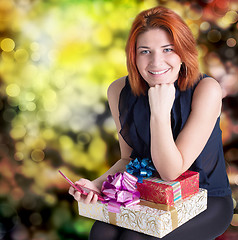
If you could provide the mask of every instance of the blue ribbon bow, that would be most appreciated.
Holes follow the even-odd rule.
[[[151,177],[156,170],[151,159],[146,158],[140,159],[141,158],[136,158],[136,159],[129,161],[131,162],[127,165],[126,166],[126,171],[131,174],[138,178],[138,182],[141,183],[142,183],[144,178]]]

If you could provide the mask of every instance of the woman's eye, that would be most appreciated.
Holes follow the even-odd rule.
[[[147,54],[151,52],[148,50],[144,50],[139,53],[143,54]]]
[[[171,48],[168,48],[164,49],[164,52],[172,52],[174,50]]]

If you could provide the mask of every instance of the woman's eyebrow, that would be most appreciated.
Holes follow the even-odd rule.
[[[147,49],[151,49],[149,47],[145,46],[140,46],[136,48],[138,49],[143,48]]]
[[[174,46],[174,44],[166,44],[168,45],[161,46],[161,48],[170,47],[170,46]]]
[[[167,47],[174,46],[174,44],[167,44],[160,47],[162,48],[166,48]],[[138,49],[142,48],[145,49],[150,49],[150,47],[146,46],[140,46],[136,48]]]

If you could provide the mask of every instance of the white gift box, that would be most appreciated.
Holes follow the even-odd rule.
[[[205,210],[206,210],[207,206],[207,190],[203,189],[199,189],[199,192],[187,198],[182,201],[177,203],[167,211],[168,206],[154,203],[142,200],[139,204],[133,206],[127,207],[120,206],[120,213],[114,213],[108,212],[107,208],[107,204],[104,204],[99,201],[95,204],[85,204],[80,202],[78,203],[79,211],[79,215],[83,216],[108,223],[136,231],[156,237],[161,238]]]

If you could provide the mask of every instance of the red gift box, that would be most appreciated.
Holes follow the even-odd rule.
[[[199,190],[199,174],[200,173],[188,170],[183,174],[173,181],[168,182],[156,177],[152,177],[144,179],[142,183],[137,182],[137,188],[140,193],[142,199],[156,203],[163,204],[170,206],[174,206],[174,204],[198,192]]]

